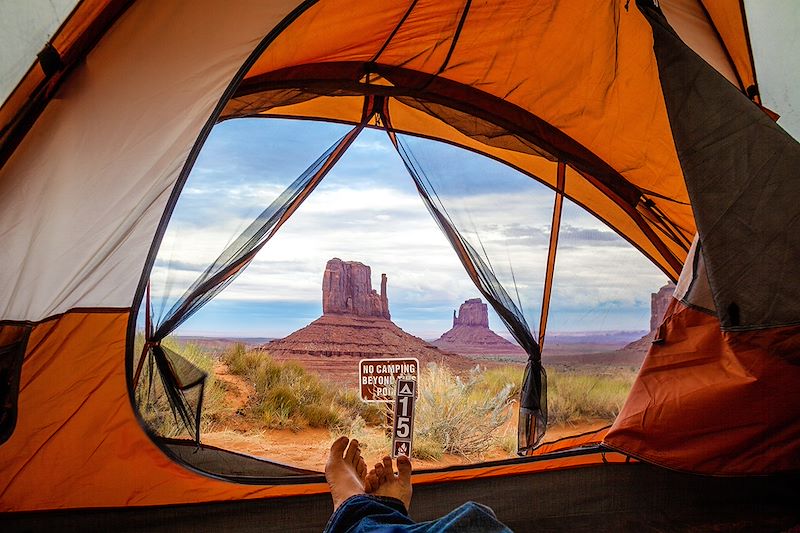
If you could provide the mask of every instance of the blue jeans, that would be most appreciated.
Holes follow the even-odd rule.
[[[439,519],[427,522],[415,523],[409,516],[402,502],[396,499],[362,494],[348,498],[334,513],[326,526],[324,533],[365,533],[370,532],[381,533],[398,532],[430,533],[451,532],[476,533],[512,533],[510,529],[498,521],[492,510],[486,506],[472,502],[467,502]]]

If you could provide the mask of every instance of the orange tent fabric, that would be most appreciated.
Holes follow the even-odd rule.
[[[797,426],[800,415],[800,394],[796,386],[800,379],[800,330],[799,326],[741,332],[722,332],[717,318],[673,300],[664,320],[659,340],[650,350],[627,401],[604,441],[609,446],[649,462],[684,471],[731,475],[757,472],[764,473],[794,470],[800,457],[800,431]]]

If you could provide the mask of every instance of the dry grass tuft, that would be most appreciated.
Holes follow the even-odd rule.
[[[430,363],[420,375],[420,396],[417,406],[415,429],[417,441],[414,446],[419,450],[436,448],[436,452],[429,455],[454,454],[466,457],[479,456],[498,444],[497,431],[509,420],[510,412],[507,408],[512,399],[513,384],[509,383],[500,386],[496,383],[488,384],[483,380],[484,374],[478,367],[463,379],[446,367]]]
[[[619,371],[612,374],[568,373],[552,371],[548,375],[548,425],[563,425],[585,420],[606,420],[610,422],[615,419],[626,399],[635,377],[635,372]]]

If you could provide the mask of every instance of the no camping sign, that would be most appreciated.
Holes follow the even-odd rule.
[[[394,399],[397,380],[401,378],[416,381],[419,369],[418,358],[396,358],[394,359],[363,359],[359,361],[359,385],[361,400],[367,402],[390,402]]]

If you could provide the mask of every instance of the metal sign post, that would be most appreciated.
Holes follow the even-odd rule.
[[[403,379],[397,379],[394,407],[394,418],[392,434],[392,457],[395,458],[400,455],[411,456],[415,410],[416,388],[417,383],[413,380]]]

